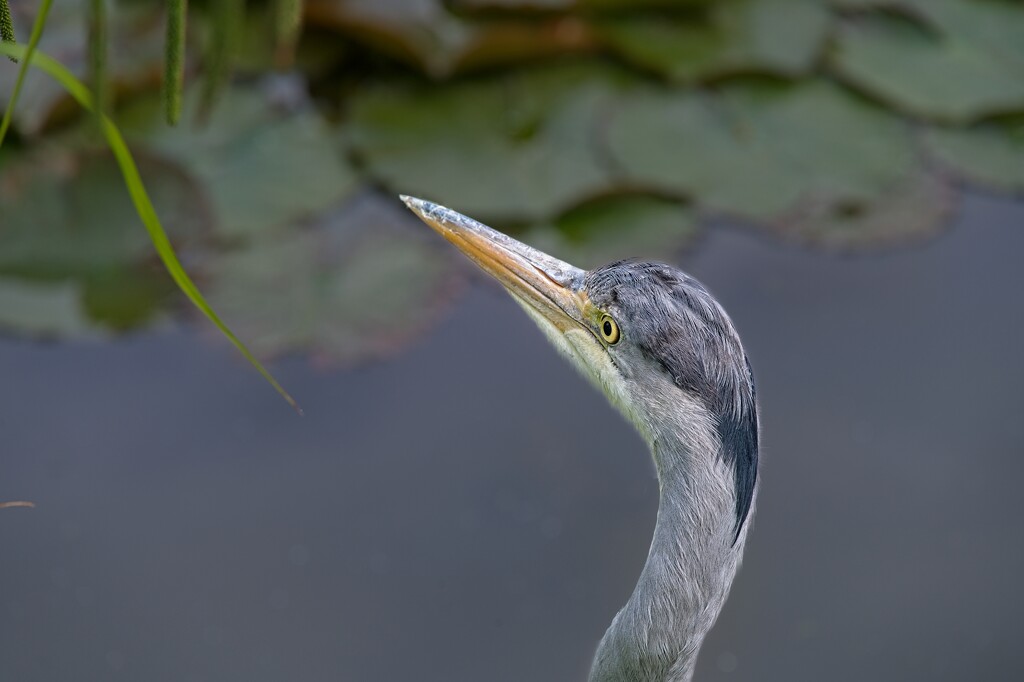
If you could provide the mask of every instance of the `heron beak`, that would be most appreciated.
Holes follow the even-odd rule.
[[[585,271],[559,260],[450,209],[424,200],[402,195],[401,199],[420,218],[442,236],[457,247],[485,271],[497,279],[512,296],[563,332],[584,325],[585,296],[582,292]]]

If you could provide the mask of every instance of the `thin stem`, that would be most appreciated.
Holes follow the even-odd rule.
[[[279,68],[289,67],[294,62],[296,46],[302,23],[303,7],[303,0],[274,0],[275,59]]]
[[[170,0],[168,8],[165,63],[164,86],[164,95],[166,118],[167,123],[173,126],[177,124],[181,116],[184,81],[185,46],[186,32],[187,0]]]
[[[213,22],[210,42],[207,46],[204,86],[201,95],[198,115],[201,121],[206,120],[228,82],[232,71],[242,24],[244,20],[244,0],[215,0]]]
[[[96,101],[95,114],[101,114],[108,110],[109,99],[107,84],[107,38],[106,13],[104,0],[89,0],[88,33],[89,79]]]

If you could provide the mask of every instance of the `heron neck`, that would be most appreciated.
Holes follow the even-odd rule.
[[[631,598],[617,615],[599,645],[589,682],[602,682],[625,679],[663,682],[687,682],[692,678],[697,653],[725,601],[741,555],[745,533],[733,544],[735,498],[729,472],[721,457],[721,444],[709,420],[695,419],[693,414],[681,414],[675,419],[657,418],[650,421],[666,427],[647,434],[658,473],[660,496],[658,516],[648,558]]]

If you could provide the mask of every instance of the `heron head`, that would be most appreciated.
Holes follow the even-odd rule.
[[[736,496],[736,526],[738,532],[751,506],[757,463],[757,418],[753,379],[736,330],[721,306],[698,281],[674,267],[659,263],[619,261],[586,272],[445,207],[419,199],[401,197],[418,216],[500,282],[552,342],[609,398],[653,446],[668,432],[716,441],[704,446],[717,451],[734,472]]]

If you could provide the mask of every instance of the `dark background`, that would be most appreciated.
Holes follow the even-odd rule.
[[[644,560],[656,510],[656,484],[648,454],[628,425],[562,361],[503,292],[483,280],[427,336],[390,360],[347,371],[321,371],[299,358],[272,367],[306,409],[298,418],[222,340],[172,327],[111,341],[35,345],[11,338],[0,342],[0,499],[32,499],[38,508],[0,511],[0,679],[27,682],[66,680],[224,681],[583,680],[596,642],[630,592]],[[1024,560],[1019,489],[1024,472],[1022,268],[1024,204],[969,193],[947,233],[923,245],[856,257],[828,257],[719,224],[680,264],[705,282],[726,306],[742,334],[759,382],[763,429],[761,487],[744,565],[699,661],[698,680],[1015,680],[1024,664],[1021,650]]]

